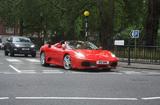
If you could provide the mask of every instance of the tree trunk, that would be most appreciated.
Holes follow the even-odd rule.
[[[114,0],[108,0],[108,4],[107,7],[108,7],[107,9],[104,1],[105,0],[97,0],[97,4],[99,9],[101,22],[100,35],[100,40],[101,44],[104,49],[111,49],[112,47],[112,40],[111,40],[113,36],[113,27],[114,21],[113,23],[114,19]]]
[[[20,34],[19,32],[20,36],[23,36],[23,20],[21,18],[20,23]]]
[[[146,34],[145,38],[146,44],[147,45],[153,46],[156,45],[157,34],[158,30],[159,18],[160,11],[158,9],[160,5],[159,2],[160,4],[159,0],[149,0],[148,3],[148,15],[146,20],[145,31],[145,36]]]

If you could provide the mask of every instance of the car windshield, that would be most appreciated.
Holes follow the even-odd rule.
[[[87,41],[86,42],[82,41],[67,41],[67,44],[69,48],[74,49],[98,49],[98,47],[92,43]]]
[[[0,38],[0,43],[2,43],[2,40]]]
[[[30,42],[32,41],[28,38],[22,37],[15,37],[17,38],[13,38],[13,42]]]

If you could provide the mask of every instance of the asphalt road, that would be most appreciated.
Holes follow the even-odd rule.
[[[43,67],[40,65],[39,58],[36,58],[20,56],[12,57],[8,56],[4,56],[3,51],[0,51],[0,105],[159,105],[160,101],[160,72],[158,71],[142,70],[127,68],[118,67],[114,70],[110,72],[102,71],[76,71],[78,70],[71,71],[67,71],[62,68],[53,66],[47,67]]]

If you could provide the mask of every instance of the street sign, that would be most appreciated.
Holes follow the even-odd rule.
[[[140,30],[132,30],[131,37],[132,38],[139,38],[139,36]]]
[[[124,46],[124,40],[115,40],[114,43],[114,45],[120,46]]]

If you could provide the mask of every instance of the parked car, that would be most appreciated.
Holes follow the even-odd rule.
[[[4,45],[3,44],[2,39],[0,39],[0,49],[3,49]]]
[[[14,54],[24,54],[26,56],[31,55],[32,57],[36,57],[36,51],[35,46],[32,41],[28,38],[23,36],[11,36],[9,37],[8,37],[5,44],[4,45],[4,53],[7,57],[8,54],[10,54],[10,56],[14,56]]]
[[[102,48],[98,48],[97,46],[90,42],[86,41],[77,41],[71,40],[73,41],[62,41],[55,44],[54,45],[48,44],[43,45],[40,49],[40,59],[41,65],[46,66],[50,64],[61,66],[68,70],[69,69],[105,69],[109,70],[112,68],[116,68],[118,61],[118,59],[114,54],[107,50],[102,50]]]

